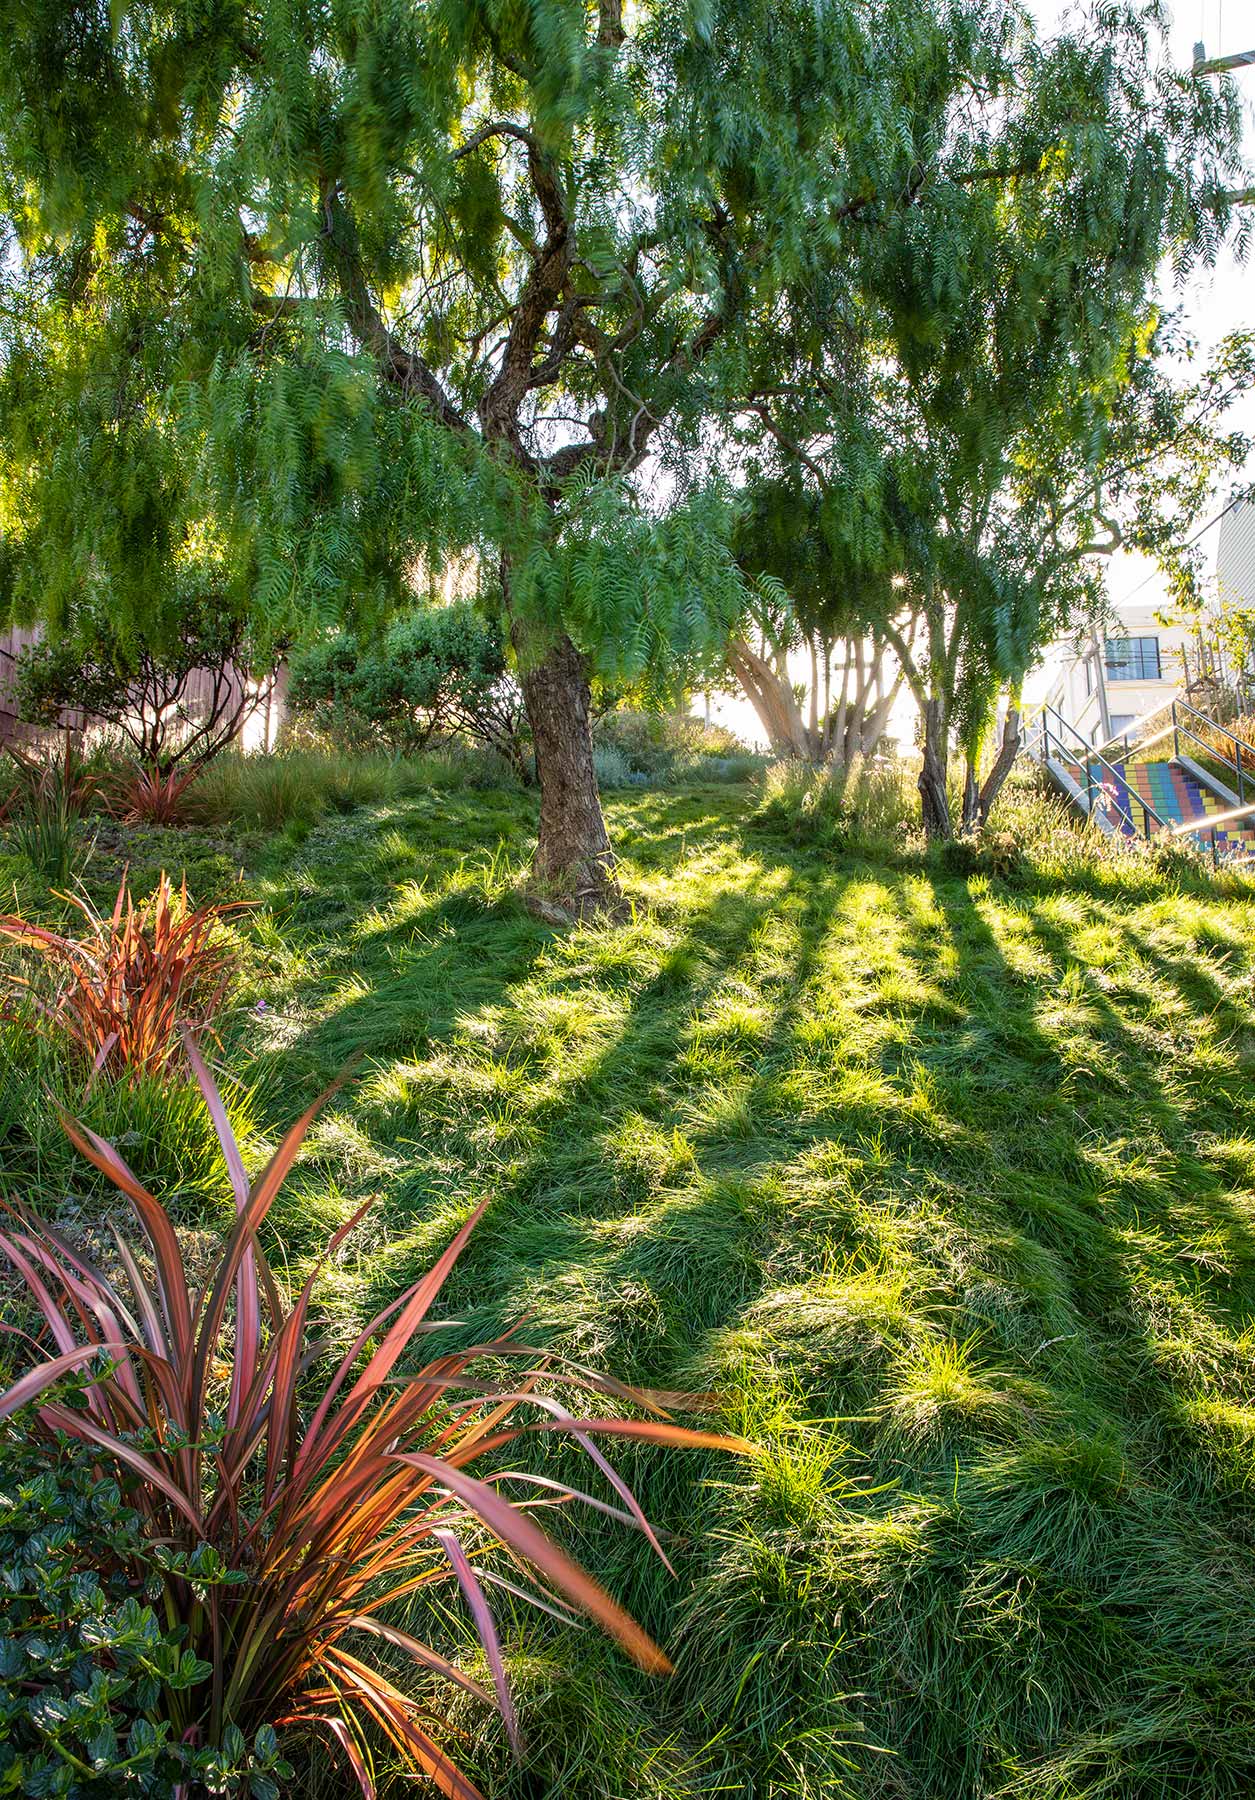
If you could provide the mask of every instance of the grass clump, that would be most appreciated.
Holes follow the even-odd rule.
[[[721,1424],[761,1446],[752,1464],[627,1452],[620,1471],[665,1539],[677,1581],[610,1521],[558,1517],[554,1526],[674,1659],[677,1676],[661,1690],[586,1637],[573,1653],[556,1625],[503,1611],[501,1627],[528,1754],[516,1767],[501,1734],[458,1745],[480,1786],[510,1800],[704,1800],[717,1792],[773,1800],[1239,1800],[1255,1787],[1255,1572],[1250,1553],[1250,1419],[1255,1410],[1255,919],[1244,877],[1177,871],[1061,824],[1045,797],[1017,783],[998,822],[1021,851],[1015,872],[957,867],[900,835],[819,838],[754,811],[753,785],[623,789],[608,804],[631,916],[557,935],[517,904],[510,878],[529,854],[530,801],[515,789],[431,789],[375,802],[264,849],[250,869],[257,951],[225,1051],[248,1092],[249,1128],[267,1140],[359,1051],[355,1084],[312,1139],[271,1222],[296,1280],[334,1227],[372,1199],[370,1238],[331,1272],[326,1301],[335,1341],[350,1337],[426,1266],[474,1204],[490,1205],[447,1290],[450,1312],[483,1341],[525,1309],[548,1345],[655,1389],[710,1392]],[[31,1194],[67,1178],[13,1112],[7,1142]],[[528,1471],[575,1482],[577,1462],[552,1446]]]
[[[889,851],[914,834],[918,804],[911,772],[905,764],[893,759],[859,757],[847,765],[830,763],[818,768],[798,762],[778,762],[767,770],[754,818],[759,824],[786,832],[795,840],[830,848],[871,847]]]
[[[600,785],[609,788],[640,786],[665,787],[689,783],[745,781],[763,770],[767,759],[751,751],[728,728],[704,723],[691,716],[621,707],[601,715],[594,726],[594,759]]]
[[[326,814],[344,814],[362,806],[386,804],[429,792],[455,791],[486,786],[517,786],[517,780],[504,759],[486,750],[451,748],[408,757],[345,754],[327,750],[292,749],[276,755],[223,754],[201,774],[188,796],[188,811],[210,826],[248,832],[276,833],[293,826],[307,829]]]

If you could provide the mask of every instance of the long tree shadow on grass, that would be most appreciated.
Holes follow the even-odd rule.
[[[563,942],[540,936],[499,969],[473,921],[433,913],[387,980],[421,982],[438,943],[450,1004],[380,1045],[351,1113],[381,1157],[386,1240],[359,1276],[354,1310],[387,1300],[483,1193],[493,1204],[449,1292],[450,1305],[478,1331],[531,1303],[552,1340],[615,1372],[666,1385],[709,1376],[741,1418],[764,1420],[765,1462],[747,1473],[716,1459],[630,1454],[623,1463],[653,1517],[681,1532],[681,1583],[673,1586],[628,1533],[586,1525],[579,1540],[601,1576],[683,1660],[670,1692],[633,1679],[592,1639],[529,1637],[533,1757],[522,1772],[487,1744],[481,1770],[492,1791],[517,1796],[614,1794],[624,1755],[648,1796],[913,1793],[931,1800],[1083,1793],[1242,1794],[1255,1762],[1231,1703],[1255,1654],[1255,1608],[1223,1481],[1190,1436],[1194,1392],[1154,1325],[1197,1275],[1174,1264],[1168,1228],[1199,1230],[1174,1193],[1198,1119],[1157,1069],[1152,1050],[1071,952],[1033,890],[1010,913],[955,882],[753,847],[753,871],[731,842],[654,939],[647,925]],[[1235,1258],[1247,1225],[1212,1179],[1203,1208]],[[1120,1098],[1139,1085],[1166,1138],[1145,1154]],[[312,1029],[369,1033],[378,983]],[[574,1470],[552,1446],[546,1468]]]
[[[1008,1792],[1064,1794],[1115,1780],[1118,1792],[1240,1793],[1255,1764],[1252,1736],[1225,1730],[1225,1702],[1255,1650],[1255,1591],[1228,1485],[1188,1428],[1212,1376],[1213,1327],[1229,1322],[1229,1292],[1217,1307],[1179,1252],[1206,1235],[1220,1239],[1230,1264],[1250,1268],[1250,1219],[1192,1153],[1197,1118],[1039,900],[1014,909],[1049,962],[1036,976],[1013,967],[965,884],[940,880],[932,890],[943,929],[911,927],[902,941],[920,976],[922,1020],[882,1055],[882,1067],[917,1103],[898,1124],[900,1157],[928,1161],[940,1182],[911,1224],[920,1261],[933,1266],[949,1303],[947,1364],[931,1351],[887,1385],[872,1451],[895,1459],[898,1479],[931,1502],[934,1573],[949,1573],[949,1597],[915,1581],[913,1598],[928,1626],[910,1618],[904,1582],[896,1684],[881,1663],[882,1733],[935,1775],[926,1792],[981,1793],[1013,1776]],[[1187,1312],[1199,1329],[1193,1357],[1183,1339]],[[954,1653],[939,1660],[930,1647],[941,1636]],[[871,1691],[878,1669],[870,1660],[861,1670]]]
[[[476,1338],[532,1304],[542,1336],[620,1376],[670,1386],[707,1332],[734,1325],[758,1291],[783,1221],[773,1170],[813,1133],[790,1116],[774,1085],[789,1062],[797,1009],[843,882],[798,889],[792,870],[750,870],[736,861],[734,873],[705,875],[667,928],[625,963],[613,954],[616,942],[631,948],[634,928],[552,944],[494,990],[483,990],[445,1033],[425,1032],[366,1076],[352,1107],[354,1122],[378,1147],[404,1151],[410,1167],[394,1166],[380,1206],[389,1228],[364,1270],[353,1311],[370,1312],[428,1262],[472,1201],[487,1193],[493,1203],[448,1291],[448,1305]],[[648,1683],[629,1686],[619,1729],[658,1737],[660,1711],[671,1720],[665,1757],[655,1743],[654,1760],[676,1792],[706,1792],[727,1765],[701,1748],[722,1729],[713,1706],[686,1711]],[[588,1541],[594,1567],[652,1628],[667,1641],[674,1637],[677,1589],[636,1541],[616,1527]],[[623,1462],[653,1517],[689,1537],[708,1459],[627,1454]],[[609,1006],[567,1058],[546,1057],[537,1041],[561,1009],[599,992]],[[378,991],[350,998],[333,1017],[337,1037],[355,1034],[378,999]],[[624,1681],[586,1641],[581,1653],[590,1680]],[[534,1791],[507,1770],[508,1792]],[[545,1467],[569,1468],[555,1445]],[[422,980],[421,961],[404,976]]]
[[[712,892],[690,910],[650,978],[627,989],[622,1015],[566,1077],[537,1078],[525,1025],[512,1037],[510,1018],[499,1021],[488,1052],[473,1053],[460,1084],[469,1087],[476,1060],[490,1062],[494,1083],[508,1086],[511,1067],[533,1078],[495,1148],[485,1143],[482,1114],[491,1097],[481,1092],[454,1122],[473,1195],[489,1190],[494,1198],[464,1272],[450,1287],[450,1305],[484,1331],[526,1300],[545,1298],[544,1313],[567,1328],[569,1346],[591,1356],[615,1356],[615,1372],[631,1380],[662,1381],[703,1324],[734,1313],[754,1279],[753,1220],[727,1199],[739,1181],[748,1193],[757,1166],[773,1163],[781,1153],[753,1107],[763,1072],[779,1054],[792,995],[720,1018],[717,1001],[730,992],[764,922],[777,915],[788,891],[775,883]],[[428,1124],[433,1071],[430,1060],[418,1066],[413,1098],[371,1107],[371,1130],[384,1139],[413,1141]],[[389,1200],[393,1211],[423,1212],[425,1175],[419,1166]],[[643,1228],[643,1212],[662,1192],[670,1213],[658,1238]],[[567,978],[552,969],[543,984],[546,997],[561,996]],[[714,1077],[723,1078],[708,1118],[698,1104]],[[703,1184],[711,1154],[719,1193],[710,1197]],[[514,1007],[525,1011],[530,995],[515,993]]]

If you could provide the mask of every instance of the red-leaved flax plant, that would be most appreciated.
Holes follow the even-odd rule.
[[[431,1677],[496,1704],[517,1746],[517,1728],[488,1594],[495,1585],[562,1616],[588,1615],[647,1670],[666,1671],[667,1659],[631,1616],[536,1523],[535,1508],[583,1501],[656,1539],[632,1494],[593,1439],[618,1438],[746,1451],[743,1441],[677,1426],[657,1401],[519,1344],[513,1333],[412,1366],[411,1357],[443,1285],[484,1209],[475,1209],[434,1266],[379,1314],[337,1360],[314,1340],[308,1311],[321,1262],[288,1305],[256,1236],[326,1095],[296,1121],[261,1174],[249,1180],[212,1077],[190,1035],[186,1046],[235,1187],[236,1221],[214,1266],[194,1290],[171,1219],[110,1144],[65,1116],[70,1140],[128,1198],[145,1240],[138,1252],[116,1228],[116,1281],[46,1224],[12,1206],[0,1242],[42,1320],[41,1358],[0,1397],[0,1419],[25,1408],[32,1431],[81,1439],[121,1483],[153,1555],[131,1572],[138,1590],[158,1572],[165,1621],[186,1627],[187,1647],[213,1669],[200,1687],[162,1697],[175,1736],[214,1745],[229,1726],[317,1729],[335,1741],[366,1797],[374,1794],[370,1741],[386,1738],[407,1765],[455,1800],[477,1800],[477,1790],[441,1748],[439,1716],[379,1669],[371,1652],[381,1641]],[[459,1587],[485,1652],[493,1693],[403,1626],[416,1599],[444,1584]],[[502,1453],[528,1434],[557,1432],[577,1440],[607,1483],[613,1502],[508,1465]],[[597,1417],[589,1408],[594,1395],[611,1395],[652,1417]],[[322,1259],[335,1255],[366,1207],[335,1232]],[[512,1380],[481,1372],[485,1365],[518,1369]]]
[[[95,1069],[142,1074],[161,1073],[179,1047],[178,1025],[189,1022],[208,1031],[226,996],[235,960],[218,927],[249,908],[247,900],[192,908],[184,883],[176,894],[164,872],[152,896],[135,902],[124,872],[111,914],[99,914],[86,899],[71,895],[59,896],[83,915],[84,927],[77,935],[61,934],[11,914],[0,916],[0,935],[37,956],[50,991],[18,972],[7,972],[8,985],[26,993],[57,1029],[66,1033]]]
[[[201,772],[196,768],[182,772],[175,768],[162,768],[159,763],[137,765],[111,785],[106,796],[110,809],[124,824],[165,826],[181,823],[187,814],[189,792]]]

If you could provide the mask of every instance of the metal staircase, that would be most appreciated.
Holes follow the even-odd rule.
[[[1055,708],[1042,704],[1026,722],[1024,749],[1044,769],[1057,789],[1096,827],[1110,834],[1148,838],[1162,834],[1194,840],[1217,864],[1255,858],[1255,748],[1188,703],[1177,700],[1140,722],[1141,728],[1094,748]],[[1153,758],[1147,752],[1162,744],[1164,753]]]

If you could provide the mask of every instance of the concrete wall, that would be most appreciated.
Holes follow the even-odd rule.
[[[1113,624],[1102,639],[1095,635],[1055,646],[1048,660],[1047,701],[1095,745],[1122,731],[1128,724],[1184,694],[1192,642],[1191,633],[1183,627],[1162,625],[1155,617],[1155,606],[1130,604],[1118,609],[1118,626]],[[1119,638],[1153,640],[1158,650],[1159,677],[1130,678],[1122,657],[1107,654],[1107,645]]]

